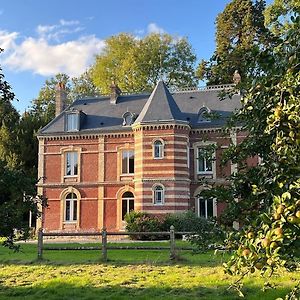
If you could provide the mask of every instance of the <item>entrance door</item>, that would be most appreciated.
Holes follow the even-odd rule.
[[[124,221],[125,217],[126,214],[133,210],[134,210],[134,196],[132,192],[125,192],[122,196],[122,212],[121,217],[122,215],[122,221]]]

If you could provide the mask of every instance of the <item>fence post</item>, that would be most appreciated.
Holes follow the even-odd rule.
[[[170,259],[173,260],[174,260],[176,256],[175,249],[175,229],[173,225],[170,228]]]
[[[41,228],[39,228],[38,233],[38,260],[41,260],[43,257],[43,229]]]
[[[107,232],[105,226],[102,230],[102,258],[105,263],[107,260]]]

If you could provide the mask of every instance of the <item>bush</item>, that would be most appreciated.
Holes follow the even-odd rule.
[[[169,214],[161,216],[156,216],[141,212],[132,211],[124,217],[127,224],[125,229],[129,232],[140,232],[169,231],[172,224],[175,228],[175,232],[180,231],[193,232],[193,235],[188,236],[188,240],[193,244],[196,245],[199,250],[204,251],[214,247],[218,247],[223,243],[225,236],[224,232],[217,223],[215,219],[207,219],[196,216],[194,212],[188,211],[183,213]],[[148,235],[129,235],[132,239],[145,240],[164,239],[170,236]],[[181,235],[176,235],[177,237],[181,237]]]
[[[132,232],[153,232],[162,231],[162,223],[161,218],[154,216],[141,212],[131,211],[130,213],[126,214],[125,219],[126,223],[126,229],[129,233]],[[150,240],[161,239],[165,237],[166,236],[148,235],[129,235],[132,239],[143,240]]]

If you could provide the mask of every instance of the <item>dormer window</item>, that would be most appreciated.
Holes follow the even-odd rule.
[[[79,129],[79,123],[80,125],[79,118],[79,114],[77,113],[68,113],[66,116],[66,131],[78,131]]]
[[[127,111],[127,113],[126,111],[123,115],[123,126],[131,126],[133,123],[135,119],[135,114]]]
[[[210,111],[207,107],[203,107],[199,110],[198,117],[198,121],[196,122],[201,123],[211,122],[211,121],[208,115],[210,112]]]

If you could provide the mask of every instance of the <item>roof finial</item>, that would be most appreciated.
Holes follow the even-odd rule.
[[[160,81],[164,80],[163,79],[162,64],[162,54],[160,50],[160,74],[159,78],[160,76]]]

